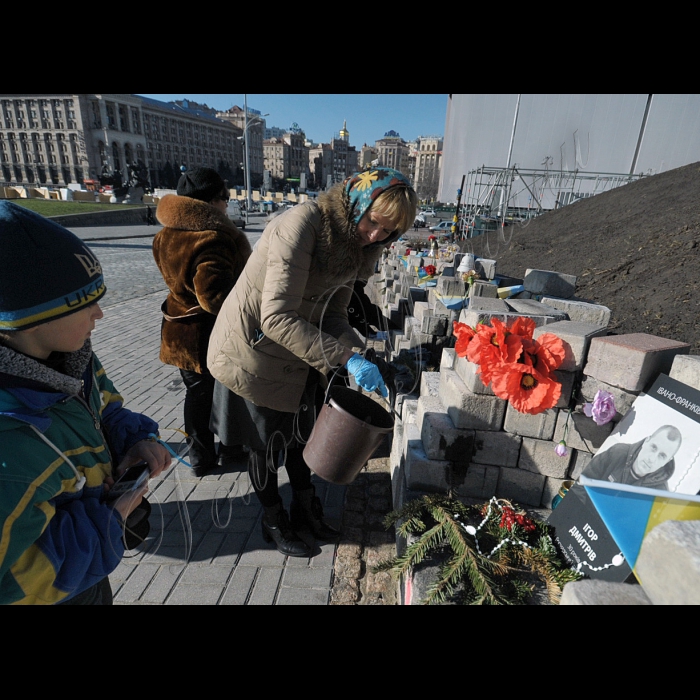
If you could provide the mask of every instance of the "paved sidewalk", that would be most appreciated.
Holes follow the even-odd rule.
[[[239,472],[211,474],[199,480],[183,464],[173,465],[163,478],[151,483],[152,531],[144,551],[132,550],[110,577],[115,595],[115,604],[172,604],[329,605],[334,572],[336,545],[322,544],[311,559],[286,557],[262,540],[260,524],[261,509],[250,487],[245,463],[241,463]],[[126,406],[146,414],[159,422],[162,437],[175,451],[185,453],[182,413],[184,388],[177,369],[163,364],[158,360],[161,291],[108,307],[93,336],[93,344],[110,377],[124,397]],[[339,525],[346,488],[328,483],[313,477],[330,523]],[[279,472],[282,496],[288,507],[291,496],[285,469]]]
[[[110,578],[118,605],[166,604],[315,605],[396,605],[396,583],[385,573],[373,574],[371,566],[394,552],[394,534],[383,526],[383,518],[391,508],[391,482],[387,444],[383,445],[353,483],[345,488],[312,477],[330,523],[341,528],[340,544],[322,544],[310,559],[287,558],[261,539],[261,509],[250,486],[244,461],[226,474],[223,470],[197,480],[186,465],[176,463],[158,480],[151,481],[152,531],[146,547],[128,553]],[[93,346],[129,409],[143,412],[159,422],[161,437],[187,460],[182,411],[185,392],[178,369],[159,362],[161,304],[168,291],[152,258],[151,240],[160,227],[124,226],[71,229],[93,247],[103,266],[108,289],[102,305],[105,314],[93,334]],[[261,216],[245,229],[252,244],[259,238],[266,222]],[[282,496],[287,506],[292,498],[285,469],[279,473]]]

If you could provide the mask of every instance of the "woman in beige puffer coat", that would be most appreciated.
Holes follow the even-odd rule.
[[[415,216],[417,197],[403,173],[380,167],[359,173],[311,201],[291,209],[270,221],[235,286],[221,308],[209,344],[207,366],[217,381],[212,417],[214,430],[226,444],[240,441],[251,448],[250,470],[254,489],[265,510],[262,524],[265,540],[274,541],[279,551],[292,556],[310,556],[311,549],[294,530],[308,528],[317,539],[333,540],[339,533],[324,522],[320,500],[315,496],[310,473],[294,435],[295,427],[308,436],[311,426],[301,424],[314,413],[315,393],[321,377],[345,365],[364,389],[384,388],[378,369],[359,355],[363,342],[348,323],[347,312],[355,279],[369,277],[383,248],[409,228]],[[265,456],[286,446],[285,464],[293,491],[291,526],[277,489],[276,464]],[[280,442],[270,442],[277,435]]]

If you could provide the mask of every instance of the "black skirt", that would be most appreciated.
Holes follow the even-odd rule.
[[[300,403],[299,409],[294,413],[284,412],[256,405],[231,391],[218,381],[215,382],[210,428],[225,446],[245,445],[254,450],[265,450],[272,440],[272,449],[282,449],[285,445],[288,447],[303,446],[310,436],[318,410],[320,410],[323,395],[320,388],[320,374],[314,369],[310,367],[309,376]]]

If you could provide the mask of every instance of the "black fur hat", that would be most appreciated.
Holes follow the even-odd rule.
[[[223,192],[226,188],[226,184],[219,174],[214,170],[210,168],[198,168],[186,172],[182,175],[178,183],[177,190],[177,194],[181,196],[185,196],[207,202],[209,202],[215,197]]]

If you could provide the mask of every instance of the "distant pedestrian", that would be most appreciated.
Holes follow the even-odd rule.
[[[195,475],[203,476],[218,466],[222,466],[233,454],[221,444],[216,452],[215,436],[209,427],[214,386],[214,381],[205,364],[209,337],[220,308],[239,277],[252,250],[247,237],[230,220],[226,214],[230,194],[224,181],[214,169],[200,168],[183,173],[178,183],[177,195],[166,195],[159,201],[156,216],[164,228],[154,237],[153,252],[156,263],[169,289],[169,293],[162,307],[163,314],[160,356],[161,361],[178,367],[186,388],[184,411],[185,430],[191,440],[189,456]]]

